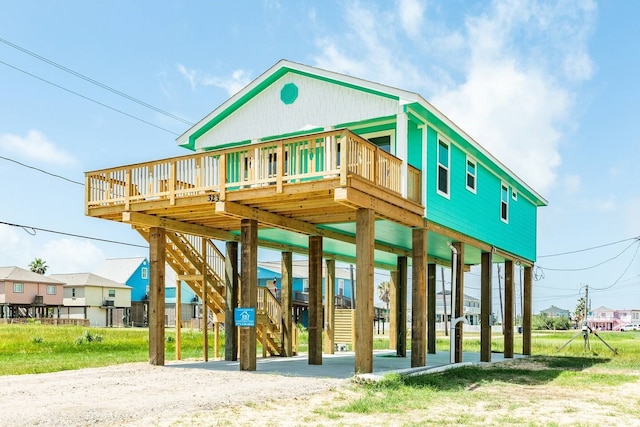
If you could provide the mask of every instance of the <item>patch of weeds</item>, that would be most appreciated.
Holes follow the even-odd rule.
[[[171,335],[167,335],[165,339],[166,342],[169,343],[174,343],[176,341],[175,337]]]
[[[79,337],[75,338],[75,343],[78,345],[85,343],[98,342],[102,342],[103,340],[103,336],[99,334],[92,333],[92,332],[88,330],[84,330],[82,335]]]
[[[32,336],[31,342],[35,344],[39,344],[44,342],[44,338],[41,336],[34,336],[33,338]]]

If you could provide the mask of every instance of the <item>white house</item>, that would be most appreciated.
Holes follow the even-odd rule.
[[[121,283],[90,273],[75,273],[73,274],[55,274],[50,276],[65,283],[63,291],[63,306],[61,314],[61,318],[89,319],[91,326],[105,327],[110,326],[123,326],[127,324],[130,315],[131,299],[131,287]]]

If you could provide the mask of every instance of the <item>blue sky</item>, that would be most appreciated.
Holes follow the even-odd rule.
[[[640,242],[640,193],[638,189],[640,146],[636,129],[640,90],[636,71],[640,65],[640,2],[631,0],[607,1],[413,1],[290,1],[216,2],[194,1],[70,1],[44,2],[27,0],[0,5],[0,124],[0,222],[130,243],[134,246],[97,241],[0,224],[0,265],[26,266],[37,256],[47,261],[50,273],[90,272],[106,258],[147,255],[142,238],[126,225],[84,217],[84,171],[185,154],[174,141],[189,125],[101,88],[23,52],[20,47],[191,123],[199,120],[282,58],[335,71],[420,93],[494,154],[549,201],[549,206],[539,210],[537,279],[534,283],[534,312],[553,304],[572,311],[588,284],[593,307],[640,308]],[[467,275],[468,294],[477,294],[476,270]],[[20,165],[16,161],[75,181],[63,180]],[[568,255],[546,256],[602,246]],[[262,257],[274,259],[278,254],[263,252]]]

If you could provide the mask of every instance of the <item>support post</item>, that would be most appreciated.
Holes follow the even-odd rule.
[[[393,271],[390,271],[389,290],[389,350],[397,350],[397,313],[398,309],[397,284],[397,270]]]
[[[293,324],[292,301],[292,285],[293,281],[292,264],[292,252],[282,252],[281,257],[281,271],[282,275],[281,280],[281,298],[283,321],[283,354],[287,357],[293,357]]]
[[[356,213],[356,251],[358,255],[356,261],[356,295],[354,347],[355,351],[355,373],[371,373],[373,369],[373,326],[374,308],[373,304],[374,290],[374,254],[375,232],[375,215],[372,209],[359,208]],[[346,168],[344,164],[340,166]]]
[[[309,304],[308,353],[308,363],[311,365],[322,365],[322,335],[323,331],[322,322],[322,236],[309,236]]]
[[[208,362],[208,351],[209,347],[208,342],[208,313],[209,313],[207,301],[208,301],[207,290],[207,280],[206,276],[207,268],[206,269],[207,252],[206,239],[202,237],[201,251],[202,261],[201,270],[202,302],[202,332],[203,336],[202,340],[203,356],[204,361]]]
[[[524,273],[523,306],[524,304],[523,313],[523,347],[522,351],[523,355],[531,356],[532,352],[531,350],[532,324],[532,267],[524,267]]]
[[[176,289],[175,312],[176,331],[175,348],[175,354],[176,360],[181,360],[181,324],[182,320],[181,305],[181,280],[177,279],[176,282]]]
[[[436,354],[436,279],[436,264],[430,262],[427,266],[427,354]]]
[[[335,320],[335,259],[326,259],[326,291],[325,293],[326,297],[324,321],[325,323],[324,346],[324,353],[329,354],[334,354],[335,350],[334,330]]]
[[[396,302],[397,308],[395,316],[397,327],[396,355],[400,357],[406,357],[407,345],[407,280],[408,260],[406,256],[399,256],[397,259],[397,300]]]
[[[514,270],[513,261],[507,259],[504,264],[505,270],[505,308],[504,331],[504,358],[513,358],[514,352],[514,303]]]
[[[457,249],[456,276],[456,283],[451,285],[456,287],[456,293],[454,318],[456,319],[464,316],[464,244],[460,242],[456,242],[452,244]],[[458,322],[455,326],[455,363],[462,363],[463,347],[463,322]]]
[[[426,366],[426,286],[427,282],[426,273],[427,251],[427,230],[423,228],[414,228],[412,231],[412,333],[411,356],[411,367],[419,367]]]
[[[241,219],[241,275],[240,298],[240,306],[243,308],[257,308],[257,234],[258,224],[256,220],[250,219]],[[245,371],[255,371],[257,353],[256,333],[257,323],[255,327],[241,327],[239,335],[240,339],[240,370]]]
[[[148,316],[149,328],[149,362],[153,365],[163,366],[165,361],[165,329],[164,327],[165,313],[165,244],[166,240],[164,228],[152,227],[149,234],[150,268],[149,283],[149,312]]]
[[[483,252],[481,255],[481,290],[480,303],[481,307],[480,320],[480,326],[481,330],[480,337],[480,360],[483,362],[491,362],[492,328],[491,322],[492,302],[492,252]]]
[[[225,286],[226,292],[225,297],[226,301],[225,308],[225,361],[237,361],[238,355],[238,348],[237,329],[234,322],[234,312],[238,305],[238,243],[231,241],[226,243],[225,270]]]

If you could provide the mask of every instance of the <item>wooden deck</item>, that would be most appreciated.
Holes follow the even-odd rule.
[[[328,224],[354,222],[357,208],[372,208],[378,219],[384,219],[410,227],[424,227],[420,172],[366,140],[345,129],[252,144],[101,170],[86,173],[86,215],[143,226],[158,226],[222,240],[237,240],[237,235],[230,232],[239,230],[242,218],[256,219],[261,227],[278,228],[311,235],[317,234],[338,237],[316,227]]]

